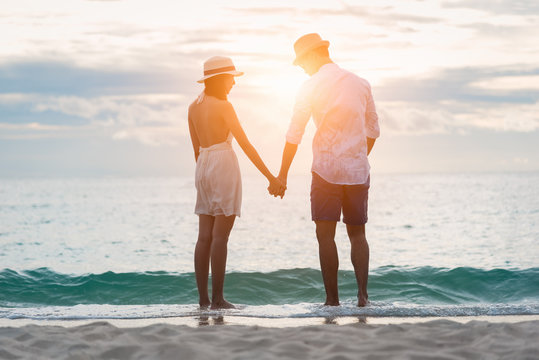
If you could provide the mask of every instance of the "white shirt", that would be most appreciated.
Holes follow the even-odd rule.
[[[312,170],[330,183],[350,185],[366,183],[369,175],[370,167],[367,156],[367,150],[366,137],[377,138],[380,134],[378,119],[369,83],[365,80],[348,71],[341,69],[338,65],[330,63],[324,65],[308,80],[303,84],[298,93],[291,122],[286,137],[287,142],[294,144],[300,144],[307,123],[312,115],[317,130],[313,140],[313,159]]]

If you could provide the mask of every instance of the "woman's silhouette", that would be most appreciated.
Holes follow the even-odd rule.
[[[232,60],[227,57],[216,56],[209,59],[204,63],[204,77],[198,81],[205,84],[205,88],[197,100],[190,105],[188,114],[189,128],[195,156],[196,166],[195,182],[197,190],[197,199],[195,213],[199,215],[199,232],[195,251],[194,262],[200,305],[202,309],[211,305],[212,309],[235,307],[224,299],[223,288],[227,254],[227,244],[236,216],[240,216],[242,191],[240,170],[236,156],[231,145],[232,138],[236,139],[241,148],[252,162],[269,181],[268,191],[273,194],[280,194],[284,192],[283,184],[271,174],[246,136],[232,105],[227,99],[227,95],[235,83],[234,77],[244,74],[236,70]],[[208,279],[210,260],[212,275],[212,298],[210,303],[208,292]]]

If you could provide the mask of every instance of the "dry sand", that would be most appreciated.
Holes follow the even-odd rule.
[[[140,327],[119,327],[105,321],[93,322],[82,325],[66,326],[28,324],[20,326],[7,326],[3,321],[0,328],[0,359],[222,359],[430,359],[539,359],[539,320],[507,322],[476,320],[465,322],[442,319],[410,323],[368,324],[358,322],[341,325],[330,324],[322,325],[275,327],[253,325],[220,325],[220,318],[200,320],[200,326],[178,325],[171,323],[156,323]]]

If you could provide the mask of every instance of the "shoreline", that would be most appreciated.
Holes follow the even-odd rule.
[[[247,317],[243,316],[217,315],[212,314],[207,316],[197,316],[154,318],[128,319],[109,319],[105,318],[62,320],[12,319],[0,319],[0,328],[13,327],[22,327],[27,325],[73,327],[82,326],[98,322],[105,322],[119,328],[127,328],[142,327],[160,324],[194,327],[199,327],[211,325],[244,326],[254,326],[272,328],[282,328],[327,325],[344,325],[357,324],[380,325],[403,324],[415,324],[441,320],[445,320],[463,324],[472,321],[483,321],[491,323],[513,323],[535,321],[539,323],[539,315],[492,315],[470,316],[438,317],[385,317],[363,316],[323,317],[275,318]]]

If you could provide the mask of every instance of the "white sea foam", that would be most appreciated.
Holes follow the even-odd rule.
[[[235,316],[261,318],[299,318],[322,317],[328,318],[358,316],[381,317],[434,317],[520,315],[539,315],[539,303],[505,304],[444,305],[393,304],[378,302],[373,302],[368,306],[361,309],[351,302],[347,302],[338,307],[331,307],[318,304],[306,303],[283,305],[268,305],[258,306],[238,305],[238,309],[222,310],[200,310],[197,305],[78,305],[70,307],[56,306],[17,308],[0,308],[0,318],[13,319],[58,320],[103,319],[137,319],[183,317],[212,316]]]

